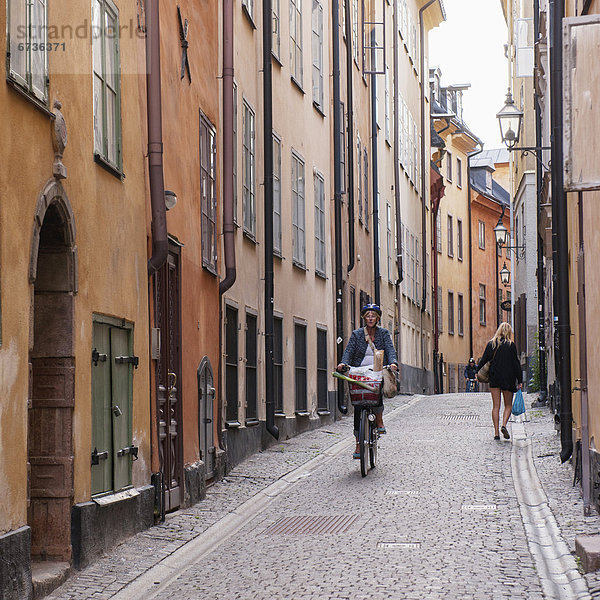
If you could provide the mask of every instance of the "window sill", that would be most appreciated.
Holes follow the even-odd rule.
[[[292,76],[290,77],[291,81],[298,90],[302,95],[305,95],[302,85],[300,82],[298,82],[294,76]]]
[[[254,234],[245,229],[243,231],[244,238],[255,245],[259,245]]]
[[[278,67],[283,68],[283,65],[281,61],[279,56],[277,56],[272,50],[272,58]]]
[[[327,277],[325,273],[321,271],[316,270],[314,275],[324,280],[327,280]]]
[[[329,410],[325,409],[319,409],[318,408],[317,413],[319,416],[328,416],[332,413]]]
[[[226,421],[225,423],[225,427],[228,429],[234,429],[239,428],[241,427],[241,423],[238,421]]]
[[[274,257],[275,257],[281,260],[285,260],[285,258],[282,254],[281,251],[274,249],[273,252]]]
[[[298,417],[309,417],[310,415],[311,414],[307,411],[295,411],[295,415]]]
[[[6,79],[8,85],[17,93],[21,96],[28,101],[45,115],[51,119],[55,119],[54,113],[50,110],[49,106],[30,93],[26,90],[13,79],[9,76],[7,76]]]
[[[293,266],[305,272],[309,272],[308,271],[307,267],[303,264],[294,259],[293,262]]]
[[[313,100],[313,108],[318,112],[321,117],[325,118],[325,114],[322,109],[320,104]]]
[[[101,156],[95,152],[94,157],[94,161],[101,167],[114,176],[124,182],[125,177],[124,173],[120,171],[112,165]]]
[[[214,266],[208,263],[203,263],[203,269],[207,271],[212,275],[217,278],[218,274],[216,268],[216,266]]]
[[[275,412],[274,416],[277,418],[285,418],[288,416],[285,413],[281,412]]]
[[[247,6],[244,4],[242,4],[242,10],[248,20],[250,25],[251,25],[252,29],[256,30],[257,28],[255,24],[254,20],[252,16],[249,12]]]
[[[246,420],[245,421],[245,426],[248,427],[253,427],[259,425],[259,423],[260,423],[258,419],[248,419]]]

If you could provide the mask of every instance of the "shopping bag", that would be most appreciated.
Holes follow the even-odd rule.
[[[524,401],[523,394],[521,389],[518,389],[512,404],[512,414],[516,416],[523,414],[525,411],[525,406]]]

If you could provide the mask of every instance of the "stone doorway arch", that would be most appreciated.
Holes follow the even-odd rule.
[[[38,198],[34,219],[29,270],[29,279],[33,288],[30,329],[30,358],[31,396],[29,402],[28,453],[29,485],[28,524],[31,528],[31,553],[33,559],[69,561],[71,557],[71,509],[73,502],[73,421],[75,368],[74,353],[74,296],[77,291],[77,250],[75,242],[75,221],[69,200],[60,182],[52,179],[46,185]]]

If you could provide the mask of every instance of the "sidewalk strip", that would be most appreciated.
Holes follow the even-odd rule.
[[[577,569],[576,562],[562,536],[554,515],[550,509],[533,461],[531,440],[527,439],[523,423],[514,423],[512,428],[513,436],[513,444],[511,456],[511,467],[515,489],[530,551],[533,557],[546,598],[550,600],[587,600],[591,598],[586,582]]]
[[[235,534],[259,514],[278,496],[287,490],[297,482],[309,476],[327,463],[348,450],[355,443],[354,436],[350,435],[335,444],[259,492],[221,519],[195,538],[179,548],[129,583],[113,596],[111,600],[150,600],[155,597],[176,579],[190,566],[198,562]],[[425,397],[418,394],[389,413],[385,419],[390,420]]]

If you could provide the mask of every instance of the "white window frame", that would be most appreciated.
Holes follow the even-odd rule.
[[[303,86],[303,54],[302,31],[302,0],[290,0],[290,70],[292,79],[302,88]]]
[[[273,250],[276,255],[282,256],[282,219],[281,214],[282,210],[281,203],[281,138],[275,133],[273,133]]]
[[[28,2],[21,0],[7,0],[7,43],[8,55],[7,59],[8,79],[48,106],[48,53],[47,0],[32,0]],[[58,50],[64,50],[64,43],[52,44]]]
[[[281,41],[281,27],[280,4],[280,0],[271,0],[272,4],[273,27],[272,38],[272,53],[278,61],[280,61]]]
[[[315,273],[320,276],[326,277],[326,224],[325,201],[325,185],[323,176],[316,170],[314,173],[314,193],[315,215],[314,231],[315,239]]]
[[[114,22],[117,33],[119,29],[119,13],[117,8],[111,0],[94,0],[92,7],[92,23],[93,37],[92,41],[93,63],[93,87],[94,151],[95,155],[100,161],[105,163],[120,173],[122,169],[121,105],[121,83],[119,39],[119,34],[106,31],[106,17],[112,17]],[[112,82],[110,68],[107,59],[111,54],[113,63]],[[109,109],[112,97],[113,111]],[[96,10],[100,10],[100,14],[96,14]],[[112,51],[109,55],[108,50]]]
[[[256,234],[256,168],[255,145],[255,113],[249,103],[244,99],[243,102],[243,134],[242,157],[243,175],[242,177],[243,189],[242,197],[243,227],[244,232],[254,238]]]
[[[242,0],[242,7],[254,25],[254,0]]]
[[[200,162],[201,232],[202,265],[215,275],[217,272],[217,232],[216,227],[217,213],[216,190],[216,130],[204,114],[200,112]],[[204,139],[203,135],[207,135],[209,139]],[[203,155],[206,151],[208,156]]]
[[[303,159],[294,151],[292,151],[291,166],[291,192],[292,214],[292,250],[293,264],[306,269],[306,242],[305,219],[305,164]]]
[[[452,215],[448,214],[447,217],[447,251],[448,257],[454,257],[454,237],[453,226],[454,220]]]
[[[323,113],[324,111],[324,95],[323,72],[323,9],[319,0],[312,0],[312,74],[313,104]]]
[[[483,284],[479,284],[479,319],[480,325],[486,325],[486,286]]]
[[[485,250],[485,222],[484,222],[480,220],[478,222],[478,242],[479,248]]]

